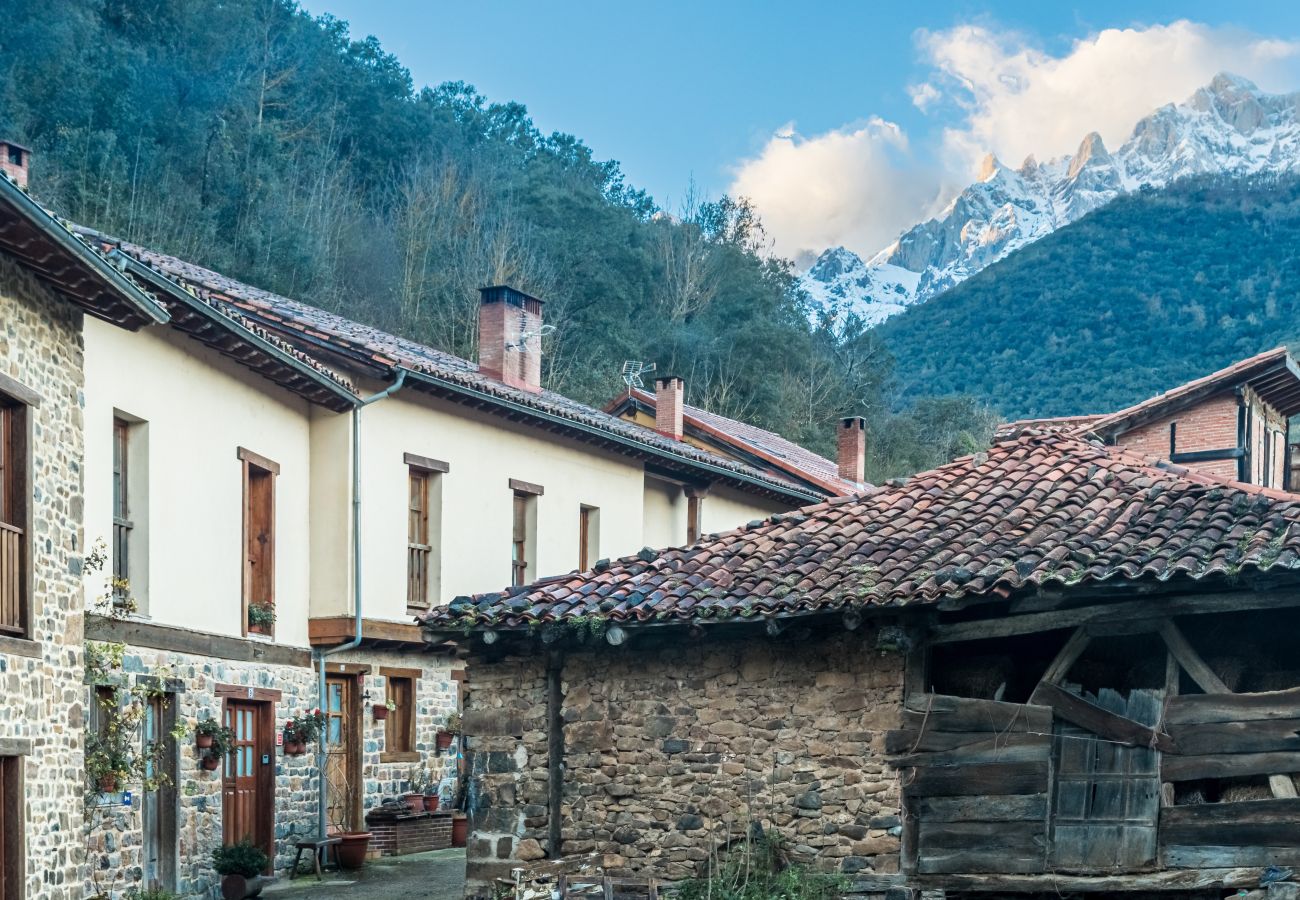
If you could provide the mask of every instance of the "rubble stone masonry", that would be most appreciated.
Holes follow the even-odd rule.
[[[75,900],[81,896],[82,836],[81,796],[83,760],[82,538],[83,368],[80,313],[7,257],[0,259],[0,371],[41,395],[41,404],[32,411],[31,458],[33,485],[31,528],[32,612],[29,641],[6,639],[0,651],[0,753],[20,756],[24,795],[20,803],[26,855],[23,896],[31,900]]]
[[[903,687],[901,655],[875,650],[876,631],[866,627],[817,639],[767,638],[757,626],[740,637],[693,640],[677,629],[637,633],[621,648],[603,643],[565,655],[562,671],[564,737],[563,856],[610,854],[616,874],[676,880],[696,874],[715,851],[743,836],[753,820],[784,835],[795,857],[824,870],[861,874],[897,872],[900,828],[898,775],[884,763],[884,731],[898,727]],[[534,651],[502,658],[472,657],[465,721],[471,821],[467,896],[491,896],[491,882],[521,862],[541,858],[548,836],[546,653]]]

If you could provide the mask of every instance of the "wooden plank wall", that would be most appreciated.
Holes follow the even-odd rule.
[[[1051,710],[1041,707],[918,693],[906,699],[902,729],[886,734],[887,752],[895,755],[894,764],[903,768],[904,798],[917,852],[917,873],[924,875],[960,873],[1036,874],[1046,870],[1048,796],[1051,753]]]

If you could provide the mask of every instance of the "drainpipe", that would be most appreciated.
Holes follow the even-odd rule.
[[[360,482],[360,412],[362,408],[392,395],[402,388],[407,374],[406,369],[399,369],[396,380],[388,388],[362,400],[351,410],[352,444],[352,571],[353,579],[352,589],[354,609],[354,637],[345,643],[333,647],[314,649],[313,653],[318,670],[318,706],[322,711],[327,708],[326,657],[358,647],[362,640],[362,585],[360,519],[361,505]],[[318,746],[318,835],[323,838],[327,832],[327,797],[325,774],[327,756],[328,732],[327,727],[322,733]]]

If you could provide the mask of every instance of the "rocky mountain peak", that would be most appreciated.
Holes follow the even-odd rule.
[[[866,261],[842,247],[826,253],[802,276],[802,283],[813,303],[813,313],[830,310],[836,317],[854,313],[867,322],[876,322],[947,289],[1008,254],[1107,203],[1119,195],[1146,185],[1159,187],[1184,176],[1213,173],[1248,174],[1300,171],[1300,94],[1267,95],[1246,78],[1222,72],[1182,103],[1163,105],[1136,123],[1129,138],[1112,153],[1095,131],[1085,136],[1075,154],[1041,163],[1030,154],[1018,170],[1008,169],[990,152],[978,166],[977,180],[958,193],[941,215],[913,227]]]

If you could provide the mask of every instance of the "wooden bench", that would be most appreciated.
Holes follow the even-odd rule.
[[[296,854],[290,869],[290,880],[295,879],[298,873],[301,856],[304,851],[310,850],[313,856],[315,873],[318,881],[323,880],[322,871],[322,860],[326,848],[340,843],[341,839],[336,836],[325,837],[299,836],[291,839],[296,849]]]

